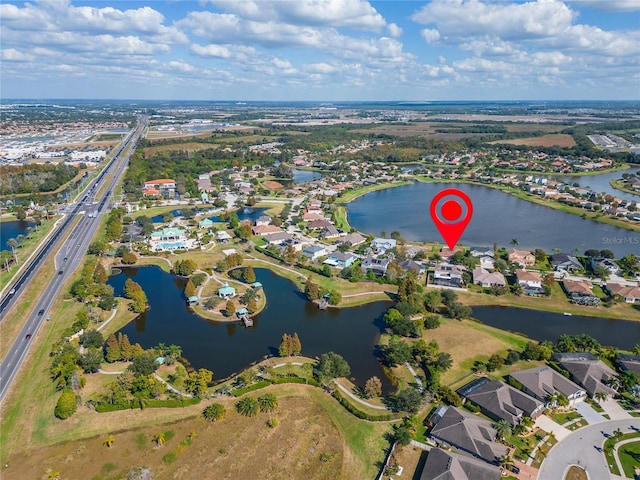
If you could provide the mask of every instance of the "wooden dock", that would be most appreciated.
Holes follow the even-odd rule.
[[[253,321],[249,316],[248,314],[244,313],[239,315],[240,320],[242,321],[245,327],[249,327],[253,326]]]

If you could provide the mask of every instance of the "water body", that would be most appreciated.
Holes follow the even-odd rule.
[[[318,171],[304,170],[292,168],[293,176],[293,183],[297,183],[297,184],[309,182],[315,180],[322,178],[322,174]]]
[[[2,221],[0,224],[0,241],[3,243],[0,245],[0,249],[7,249],[6,241],[12,238],[15,238],[19,235],[27,235],[27,228],[35,226],[32,222],[26,221]]]
[[[267,208],[261,208],[245,207],[239,209],[236,211],[239,221],[249,220],[253,223],[256,219],[263,215]],[[216,216],[212,217],[208,217],[215,222],[221,222],[226,220],[220,220],[220,216]]]
[[[636,321],[600,318],[577,315],[567,316],[560,314],[513,307],[474,307],[473,312],[473,317],[488,325],[505,330],[521,333],[533,339],[540,341],[548,340],[555,341],[562,334],[576,335],[585,333],[596,339],[604,346],[614,346],[621,349],[631,349],[640,342],[640,322]],[[640,320],[640,311],[635,317]]]
[[[390,392],[392,388],[375,356],[375,350],[383,325],[382,316],[391,303],[381,301],[354,308],[319,310],[316,305],[307,301],[293,283],[265,269],[255,269],[257,278],[263,285],[268,305],[254,320],[254,327],[248,329],[237,323],[215,322],[201,318],[188,310],[183,294],[184,280],[164,272],[159,267],[123,268],[123,273],[110,278],[108,283],[114,287],[116,295],[121,295],[126,278],[130,277],[141,285],[147,294],[151,309],[124,327],[121,332],[127,334],[133,343],[138,342],[145,348],[152,347],[160,343],[181,345],[184,355],[195,368],[207,368],[213,371],[215,379],[223,379],[235,373],[239,373],[253,362],[259,361],[266,355],[276,355],[283,334],[298,332],[302,345],[302,354],[313,358],[329,351],[337,352],[349,362],[356,385],[363,386],[367,379],[376,374],[382,381],[385,392]]]
[[[442,241],[442,237],[431,220],[429,213],[430,202],[436,193],[446,188],[456,188],[465,192],[473,202],[474,214],[459,242],[468,246],[497,244],[508,248],[512,239],[517,239],[521,248],[531,249],[542,248],[550,253],[555,247],[569,253],[577,248],[581,254],[588,249],[611,249],[617,257],[640,252],[640,233],[586,219],[526,201],[491,188],[475,185],[448,183],[415,183],[409,185],[371,192],[356,199],[348,205],[348,220],[355,229],[378,236],[383,230],[388,235],[396,229],[407,239],[414,241]]]
[[[604,192],[620,198],[635,202],[640,201],[640,196],[623,192],[612,187],[609,183],[612,180],[622,179],[622,175],[626,173],[635,175],[640,169],[640,167],[631,167],[631,168],[614,172],[588,176],[548,176],[545,178],[550,178],[564,182],[572,185],[575,183],[582,187],[589,188],[596,192]]]

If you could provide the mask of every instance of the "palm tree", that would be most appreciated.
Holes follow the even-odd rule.
[[[246,397],[238,401],[235,405],[237,412],[245,416],[252,417],[257,415],[259,409],[259,405],[255,398],[250,397]]]
[[[521,420],[521,425],[522,425],[528,429],[533,426],[535,422],[529,417],[528,416],[524,416]]]
[[[226,411],[223,405],[218,403],[213,403],[206,407],[203,411],[203,415],[205,419],[212,422],[220,420],[225,417]]]
[[[168,356],[174,360],[178,359],[182,354],[182,349],[179,345],[172,344],[167,347]]]
[[[155,442],[157,446],[161,446],[164,445],[165,441],[165,436],[163,432],[160,432],[153,437],[153,441]]]
[[[278,401],[275,395],[271,393],[268,393],[261,396],[257,399],[259,407],[261,412],[272,412],[278,408]]]
[[[510,243],[514,248],[519,245],[518,239],[514,238],[510,241]]]
[[[26,228],[27,236],[28,239],[32,234],[34,230],[34,228],[29,226],[29,227]]]
[[[640,344],[636,344],[633,349],[632,351],[634,355],[639,356],[640,356]]]
[[[605,400],[606,400],[607,396],[607,394],[601,391],[594,393],[594,397],[597,402],[600,403]]]
[[[618,427],[613,433],[613,437],[614,437],[616,441],[620,441],[623,435],[623,433]]]
[[[23,234],[19,234],[18,236],[17,234],[16,240],[19,246],[23,246],[22,245],[25,239],[25,236]]]
[[[505,470],[509,470],[512,465],[513,465],[513,461],[512,457],[508,454],[506,454],[501,457],[500,462],[500,467]]]
[[[502,419],[497,422],[493,423],[492,426],[496,431],[496,438],[499,439],[504,440],[512,434],[512,426],[506,419]]]
[[[18,247],[18,243],[16,239],[15,238],[11,238],[5,243],[11,248],[14,258],[14,263],[18,264],[18,260],[16,254],[16,248]]]
[[[60,472],[57,472],[50,468],[46,468],[48,469],[44,472],[47,476],[48,480],[60,480]]]
[[[114,436],[110,434],[105,441],[104,444],[106,446],[110,449],[115,441],[115,437]]]

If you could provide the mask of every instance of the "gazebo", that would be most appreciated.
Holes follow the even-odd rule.
[[[234,287],[229,286],[229,285],[230,284],[226,283],[218,290],[218,296],[221,298],[228,299],[233,297],[236,295],[236,291]]]

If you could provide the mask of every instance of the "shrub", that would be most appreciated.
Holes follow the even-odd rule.
[[[54,411],[55,416],[60,419],[67,419],[75,413],[77,409],[77,398],[74,392],[69,389],[65,389],[59,398]]]

